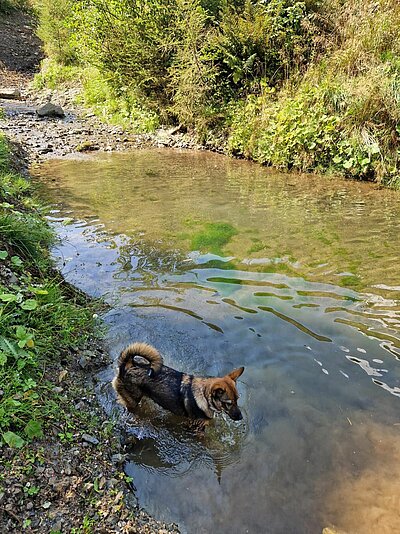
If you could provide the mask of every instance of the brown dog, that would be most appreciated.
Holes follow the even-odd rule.
[[[220,378],[196,377],[173,369],[164,365],[162,357],[154,347],[144,343],[133,343],[121,352],[118,362],[118,372],[112,383],[118,397],[119,402],[127,408],[130,413],[134,411],[143,396],[147,396],[165,409],[177,415],[184,416],[200,422],[207,422],[218,412],[224,412],[232,419],[236,421],[243,419],[241,411],[237,405],[238,395],[236,387],[236,379],[245,371],[243,366]]]

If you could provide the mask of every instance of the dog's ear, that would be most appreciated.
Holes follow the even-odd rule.
[[[244,367],[240,367],[240,368],[234,370],[230,373],[227,376],[230,378],[234,381],[236,381],[238,377],[240,377],[244,371]]]

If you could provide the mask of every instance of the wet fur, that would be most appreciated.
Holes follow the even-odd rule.
[[[242,367],[222,377],[196,377],[176,370],[163,364],[163,359],[155,348],[145,343],[133,343],[121,352],[118,362],[118,372],[112,383],[117,394],[118,400],[128,411],[133,413],[143,396],[148,397],[165,409],[177,415],[201,422],[207,422],[218,412],[224,412],[234,420],[242,419],[241,411],[237,405],[238,395],[236,387],[236,381],[245,369]]]

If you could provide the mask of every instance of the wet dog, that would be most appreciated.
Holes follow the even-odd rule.
[[[236,379],[245,371],[243,366],[222,377],[196,377],[176,370],[164,365],[162,357],[154,347],[145,343],[133,343],[122,351],[119,358],[117,374],[112,383],[120,403],[126,407],[128,411],[133,413],[143,396],[148,397],[165,409],[177,415],[186,417],[204,424],[213,418],[215,413],[224,412],[234,421],[240,421],[243,417],[237,404],[238,396],[236,385]]]

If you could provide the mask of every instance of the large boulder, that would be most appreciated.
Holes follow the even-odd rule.
[[[0,88],[0,98],[5,99],[20,99],[21,97],[21,91],[17,88]]]
[[[39,117],[56,117],[61,118],[65,116],[63,109],[59,106],[50,102],[49,102],[37,109],[36,112]]]

